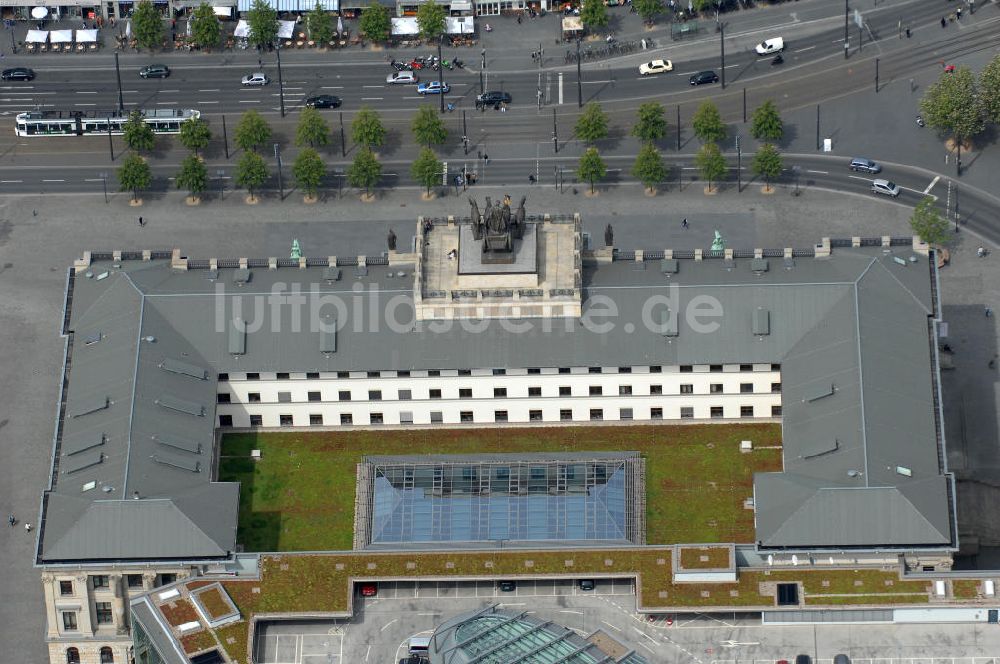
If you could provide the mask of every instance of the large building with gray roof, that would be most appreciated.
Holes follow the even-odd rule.
[[[755,546],[762,553],[873,551],[948,559],[957,544],[953,479],[946,469],[937,362],[937,270],[926,246],[908,238],[824,242],[808,250],[698,252],[583,250],[578,218],[524,218],[522,233],[513,239],[513,267],[491,269],[489,252],[469,263],[491,231],[450,221],[418,222],[415,254],[391,251],[385,256],[278,259],[192,259],[175,252],[86,254],[69,274],[64,327],[66,355],[50,485],[44,493],[36,559],[46,580],[50,643],[56,652],[83,636],[91,646],[95,634],[126,643],[125,597],[192,569],[223,569],[235,552],[239,485],[215,481],[218,430],[302,427],[461,426],[545,423],[780,420],[783,431],[783,471],[754,477]],[[95,602],[112,607],[96,619]],[[88,565],[103,572],[79,576]]]

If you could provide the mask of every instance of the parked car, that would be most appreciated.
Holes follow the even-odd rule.
[[[851,170],[875,174],[879,173],[882,169],[881,165],[871,159],[863,158],[853,158],[850,165]]]
[[[24,67],[18,67],[4,70],[0,76],[4,81],[32,81],[35,77],[35,73],[32,69]]]
[[[307,98],[304,103],[305,106],[319,109],[332,108],[337,108],[341,106],[342,101],[338,96],[324,94],[322,95],[312,96]]]
[[[901,190],[897,184],[885,179],[874,179],[871,188],[872,193],[887,195],[894,198],[899,196]]]
[[[672,62],[669,60],[658,59],[639,65],[639,73],[644,76],[673,71],[673,67]]]
[[[415,84],[419,81],[419,77],[411,71],[399,71],[389,74],[386,78],[386,84]]]
[[[431,94],[438,94],[447,93],[450,91],[450,87],[446,82],[442,83],[435,81],[430,81],[432,82],[419,84],[417,88],[417,93],[422,95]]]
[[[758,55],[767,55],[781,52],[784,48],[784,43],[782,37],[778,37],[774,38],[768,39],[755,46],[755,50]]]
[[[270,81],[269,77],[264,72],[254,72],[243,77],[241,82],[243,86],[262,86],[267,85]]]
[[[160,64],[151,64],[140,69],[139,74],[143,79],[152,78],[165,78],[170,76],[170,69],[166,65]]]
[[[372,583],[362,583],[359,588],[359,593],[364,597],[373,597],[377,596],[378,588],[376,583]]]
[[[833,664],[850,664],[850,658],[845,654],[836,654],[833,660]]]
[[[516,581],[499,581],[498,586],[499,590],[503,592],[514,592],[516,589]]]
[[[585,591],[590,591],[594,590],[595,586],[595,581],[591,579],[580,579],[578,582],[578,586],[580,590]]]
[[[809,655],[803,654],[796,655],[795,664],[811,664],[811,659]]]
[[[476,97],[476,106],[485,106],[498,105],[502,103],[508,104],[511,103],[512,99],[511,95],[504,91],[487,91]]]
[[[698,85],[710,83],[715,83],[719,81],[719,76],[713,71],[709,70],[696,73],[690,77],[689,82],[692,85]]]

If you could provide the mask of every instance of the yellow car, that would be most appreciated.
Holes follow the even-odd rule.
[[[669,60],[658,59],[647,63],[643,63],[639,68],[639,73],[644,76],[649,75],[653,75],[665,72],[670,72],[673,68],[672,62]]]

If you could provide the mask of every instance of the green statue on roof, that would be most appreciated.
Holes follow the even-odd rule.
[[[719,231],[715,229],[714,234],[714,238],[711,247],[711,251],[723,251],[725,248],[725,242]]]
[[[300,259],[302,256],[300,247],[298,239],[293,239],[291,250],[290,258],[296,260]]]

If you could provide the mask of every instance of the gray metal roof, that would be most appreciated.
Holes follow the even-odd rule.
[[[83,559],[68,533],[76,516],[86,513],[103,536],[86,548],[88,556],[140,558],[161,550],[196,558],[222,555],[234,549],[238,486],[210,482],[217,372],[237,371],[322,371],[754,363],[782,364],[785,473],[756,476],[757,541],[764,547],[891,546],[945,546],[953,544],[950,485],[935,422],[933,265],[923,256],[898,248],[839,248],[828,258],[769,259],[769,271],[751,270],[751,259],[680,259],[675,272],[664,273],[658,261],[584,265],[584,319],[413,323],[412,266],[344,267],[341,281],[328,281],[325,267],[250,268],[251,280],[237,285],[233,268],[172,270],[168,261],[97,261],[74,281],[70,325],[74,333],[61,444],[53,487],[48,496],[41,551],[42,561]],[[664,304],[647,307],[654,297],[683,313],[705,297],[715,298],[723,313],[715,329],[698,331],[685,315],[679,317],[676,337],[657,327]],[[143,542],[121,528],[136,510],[164,510],[153,498],[171,502],[191,525],[154,532]],[[335,352],[322,352],[326,340],[313,322],[337,317]],[[246,320],[245,353],[230,353],[232,319]],[[80,503],[129,500],[136,490],[146,507],[90,508]],[[296,316],[291,303],[276,301],[272,293],[287,294],[298,289],[305,303]],[[831,489],[868,488],[851,500]],[[853,527],[858,513],[865,513],[866,528]],[[768,335],[753,333],[764,317]],[[587,322],[612,324],[604,331]]]

